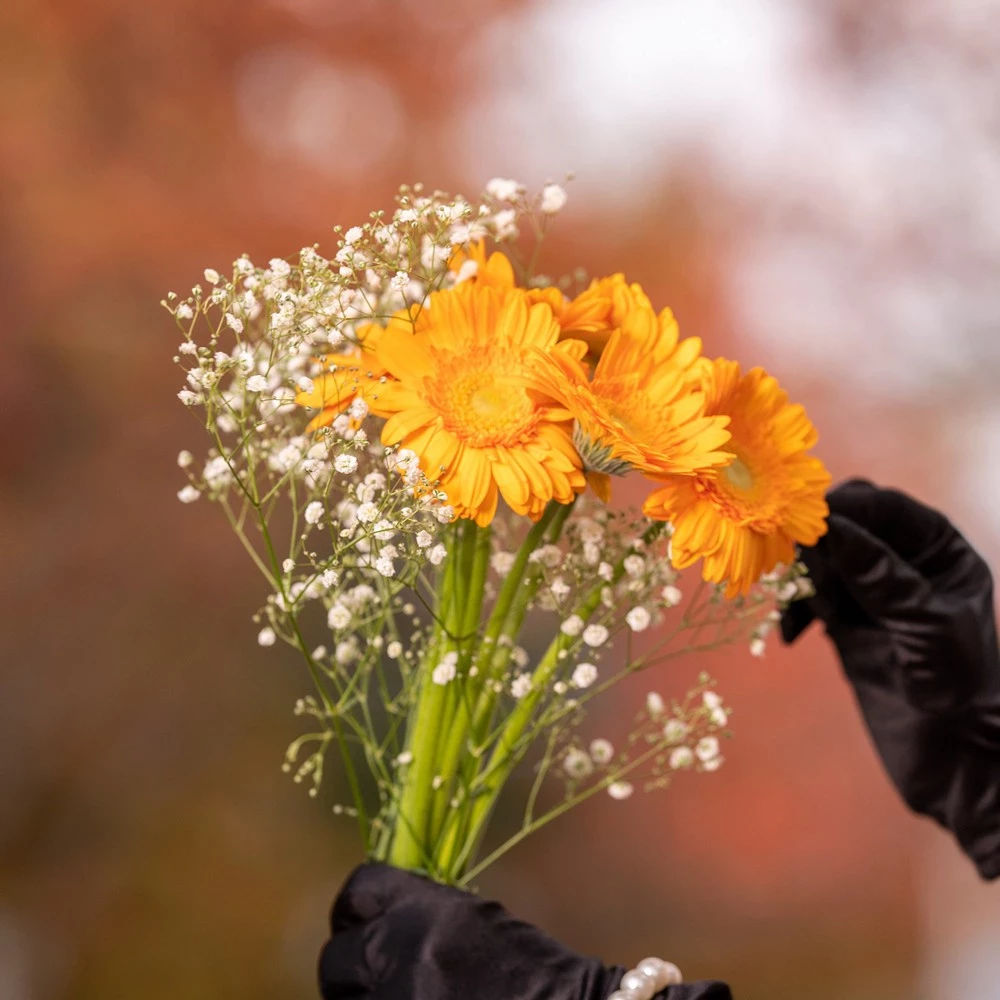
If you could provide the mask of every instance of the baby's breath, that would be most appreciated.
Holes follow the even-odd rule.
[[[471,245],[487,237],[504,245],[523,286],[544,288],[558,284],[532,271],[537,245],[524,254],[518,241],[528,233],[538,241],[568,198],[562,185],[549,184],[534,198],[517,181],[495,177],[477,202],[413,186],[400,188],[394,209],[335,232],[328,257],[316,245],[260,264],[242,255],[227,270],[208,268],[189,296],[165,301],[178,327],[179,399],[200,422],[209,442],[202,455],[181,451],[179,501],[218,504],[267,586],[253,623],[260,647],[291,646],[305,661],[315,689],[294,706],[313,728],[289,746],[283,767],[317,796],[330,750],[338,751],[353,803],[334,812],[356,818],[371,856],[399,860],[394,851],[411,834],[408,810],[416,800],[433,842],[411,844],[407,859],[447,881],[468,881],[513,844],[599,790],[623,802],[637,789],[663,788],[678,770],[713,771],[721,765],[730,712],[704,676],[679,703],[652,691],[629,734],[583,738],[588,701],[631,675],[684,654],[740,641],[759,657],[783,605],[807,592],[801,566],[778,570],[745,596],[727,603],[718,588],[700,582],[689,589],[671,563],[669,524],[613,510],[586,496],[567,506],[552,501],[535,525],[503,511],[488,529],[456,518],[456,510],[410,449],[381,445],[381,420],[360,395],[316,429],[307,426],[316,413],[300,405],[331,372],[330,352],[358,352],[368,330],[402,311],[415,321],[435,292],[476,277]],[[537,767],[519,831],[480,861],[477,856],[483,828],[516,766],[533,751]],[[453,724],[421,743],[419,726],[429,698],[448,708]],[[529,621],[538,618],[551,641],[537,649]]]

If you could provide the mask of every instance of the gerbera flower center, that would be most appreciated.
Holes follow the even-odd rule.
[[[736,489],[743,492],[748,492],[752,490],[754,483],[754,476],[743,460],[737,457],[732,463],[721,470],[722,474],[731,485]]]
[[[441,415],[445,428],[473,447],[484,447],[516,444],[527,439],[535,429],[537,421],[536,407],[523,384],[497,364],[469,369],[470,358],[464,357],[452,365],[442,366],[441,372],[429,385],[429,402]]]
[[[747,442],[739,443],[733,441],[727,446],[738,453],[731,464],[711,474],[699,478],[697,489],[705,499],[710,500],[723,517],[740,525],[752,527],[759,532],[770,533],[780,524],[787,501],[786,491],[787,479],[779,462],[764,442],[756,441],[746,448]]]
[[[794,559],[795,544],[813,545],[825,531],[828,508],[823,496],[831,478],[819,460],[807,453],[816,440],[816,433],[801,407],[790,404],[776,381],[760,368],[741,375],[738,363],[719,358],[700,371],[709,413],[728,416],[730,439],[723,445],[732,457],[729,464],[685,479],[678,477],[668,480],[645,501],[644,510],[652,517],[671,521],[675,527],[672,542],[675,567],[682,568],[704,558],[703,579],[716,584],[725,583],[727,596],[747,593],[763,573]]]
[[[652,417],[651,403],[644,393],[637,392],[630,397],[604,398],[604,408],[609,418],[616,422],[623,431],[632,438],[638,440],[655,440],[657,427]]]

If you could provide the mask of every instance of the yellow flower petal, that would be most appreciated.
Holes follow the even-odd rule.
[[[560,403],[533,385],[530,377],[540,358],[554,349],[561,331],[550,307],[517,289],[498,287],[480,280],[478,276],[451,289],[434,293],[416,324],[391,323],[379,339],[375,358],[395,380],[379,396],[380,413],[388,417],[382,436],[383,444],[409,447],[419,456],[424,473],[444,491],[459,516],[486,524],[493,518],[501,495],[515,512],[537,518],[552,497],[566,503],[586,487],[581,465],[571,441],[571,415]]]
[[[688,340],[678,345],[676,323],[668,309],[658,315],[650,308],[636,308],[625,318],[623,327],[612,332],[590,379],[577,351],[553,351],[539,358],[534,387],[560,400],[576,419],[574,441],[588,471],[621,475],[633,467],[652,475],[690,475],[728,462],[731,456],[721,449],[728,439],[725,415],[704,416],[706,398],[694,367],[698,356]]]
[[[731,464],[689,477],[670,476],[647,498],[643,509],[649,517],[673,522],[672,555],[678,569],[703,558],[703,576],[709,582],[726,584],[729,597],[746,592],[763,574],[793,559],[795,544],[813,545],[826,530],[827,505],[824,497],[831,478],[820,460],[806,453],[816,440],[816,432],[802,407],[791,404],[775,379],[758,367],[741,376],[738,363],[719,358],[713,363],[700,367],[699,380],[706,399],[705,415],[728,416],[731,438],[725,446],[731,455]]]

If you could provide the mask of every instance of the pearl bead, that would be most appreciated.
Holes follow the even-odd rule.
[[[683,976],[680,969],[673,963],[669,962],[665,962],[668,974],[668,985],[679,984],[683,982]]]
[[[620,989],[613,992],[608,998],[608,1000],[639,1000],[639,995],[632,990],[620,990]]]
[[[682,983],[682,974],[676,965],[656,957],[649,957],[644,959],[636,966],[637,970],[649,976],[655,983],[657,991],[661,991],[669,985]]]
[[[633,992],[639,1000],[651,1000],[657,989],[654,979],[637,969],[633,969],[626,973],[621,980],[620,989]]]

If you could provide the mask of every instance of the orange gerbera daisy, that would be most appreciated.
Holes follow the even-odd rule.
[[[515,512],[537,519],[550,499],[567,504],[586,487],[581,464],[571,439],[572,417],[555,399],[531,389],[529,376],[546,352],[564,353],[575,348],[556,348],[560,328],[546,304],[531,305],[523,292],[510,291],[505,294],[487,285],[473,284],[435,293],[416,330],[390,324],[380,339],[376,354],[391,378],[379,391],[378,412],[388,417],[382,435],[383,444],[407,447],[418,455],[426,476],[439,484],[460,517],[473,518],[482,526],[492,521],[501,495]]]
[[[639,284],[626,282],[624,275],[619,273],[592,281],[590,286],[574,299],[568,299],[560,289],[552,286],[524,290],[530,302],[544,302],[551,308],[562,330],[561,340],[576,339],[586,343],[590,354],[597,359],[614,330],[621,326],[627,317],[636,311],[652,309],[651,303]],[[517,287],[514,271],[510,261],[501,251],[486,254],[485,241],[480,240],[467,248],[456,250],[449,263],[450,269],[457,275],[468,261],[476,265],[475,273],[459,286],[486,285],[504,293]]]
[[[669,309],[656,315],[651,308],[633,311],[623,319],[623,326],[611,335],[590,379],[580,358],[582,344],[576,354],[558,351],[540,359],[534,386],[562,402],[577,420],[573,439],[583,459],[590,483],[605,502],[610,498],[610,474],[622,474],[634,468],[652,475],[691,475],[726,463],[731,458],[723,449],[729,437],[724,416],[704,414],[705,396],[699,391],[692,370],[700,355],[700,340],[693,337],[679,342],[677,324]]]
[[[463,289],[475,286],[488,286],[503,294],[518,288],[512,264],[504,253],[497,251],[487,255],[484,241],[480,240],[465,249],[456,250],[449,263],[450,268],[457,276],[468,261],[476,265],[475,272],[456,287]],[[541,288],[520,289],[531,304],[542,302],[549,306],[558,320],[563,311],[569,305],[569,301],[559,289],[550,286]]]
[[[331,424],[337,416],[344,412],[359,395],[372,405],[371,397],[386,375],[385,369],[378,360],[375,349],[384,329],[375,324],[365,324],[356,331],[358,346],[352,352],[326,355],[320,359],[324,371],[313,380],[313,389],[296,394],[296,404],[320,410],[307,426],[306,431],[311,432]],[[402,313],[403,321],[409,323],[408,314]]]
[[[599,357],[615,330],[620,328],[630,316],[637,312],[652,311],[652,304],[638,283],[627,283],[623,274],[618,273],[607,277],[593,280],[588,288],[574,299],[565,303],[556,313],[563,331],[563,337],[584,340],[592,356]]]
[[[516,281],[512,265],[506,255],[498,250],[487,256],[485,241],[481,239],[465,248],[458,248],[449,260],[449,269],[457,275],[461,273],[463,266],[469,261],[476,265],[474,274],[461,284],[474,283],[480,286],[489,286],[502,292],[506,292],[516,287]]]
[[[704,558],[703,577],[711,583],[727,583],[727,597],[746,592],[765,573],[794,559],[795,544],[812,545],[826,532],[827,505],[824,496],[832,478],[819,459],[807,453],[816,443],[818,434],[801,406],[791,404],[775,379],[758,367],[741,376],[738,363],[719,358],[705,369],[706,413],[729,416],[731,464],[690,478],[672,478],[648,497],[643,510],[648,516],[673,522],[672,559],[678,569]]]

